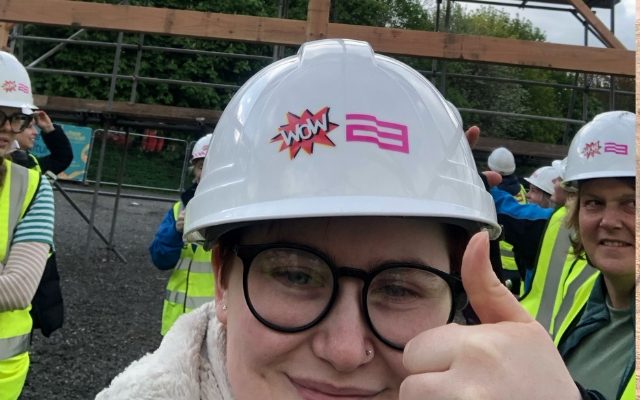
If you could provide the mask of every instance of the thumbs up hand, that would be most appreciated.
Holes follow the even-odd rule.
[[[506,287],[501,284],[493,272],[489,261],[487,232],[482,232],[473,236],[464,254],[462,265],[462,280],[470,302],[481,321],[482,325],[468,326],[450,324],[423,332],[410,341],[404,349],[403,363],[409,374],[400,387],[400,400],[493,399],[581,399],[580,393],[546,330],[525,311]]]

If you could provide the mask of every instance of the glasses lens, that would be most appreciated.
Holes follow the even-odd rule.
[[[10,122],[11,128],[14,133],[19,133],[26,129],[29,125],[32,120],[32,116],[20,113],[15,113],[10,116]]]
[[[374,277],[370,285],[367,294],[367,306],[372,325],[380,336],[399,347],[403,347],[407,342],[421,332],[433,328],[444,325],[448,322],[452,307],[452,292],[447,282],[439,276],[433,273],[422,269],[407,267],[389,268]]]
[[[248,297],[256,312],[260,317],[274,325],[284,328],[293,329],[302,327],[310,323],[322,314],[330,301],[334,285],[332,272],[329,266],[319,257],[303,250],[287,248],[273,248],[261,252],[253,259],[247,278]]]

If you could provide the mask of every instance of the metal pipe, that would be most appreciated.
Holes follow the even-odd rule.
[[[582,120],[571,119],[556,117],[551,117],[534,115],[526,114],[521,114],[509,112],[496,111],[486,110],[481,110],[469,108],[457,108],[461,112],[466,112],[479,114],[494,115],[510,117],[524,119],[528,119],[548,121],[559,122],[563,122],[582,125],[586,122]]]
[[[98,198],[97,192],[100,187],[100,183],[102,176],[102,172],[106,147],[106,139],[110,127],[108,118],[106,118],[103,131],[102,144],[96,177],[95,193],[94,193],[90,218],[89,229],[87,236],[86,248],[88,249],[90,246],[93,227]],[[121,52],[122,49],[119,45],[116,49],[113,65],[111,81],[106,108],[108,113],[112,109],[115,92],[117,78],[116,77],[119,67]],[[123,36],[123,32],[118,32],[118,44],[122,44]]]
[[[272,62],[272,57],[259,55],[244,54],[192,49],[176,48],[157,46],[144,45],[141,49],[148,51],[160,51],[168,53],[176,53],[200,55],[217,56],[229,58],[243,59]],[[67,39],[25,35],[15,35],[14,39],[20,39],[24,41],[34,41],[58,43],[64,44],[85,45],[96,47],[117,47],[117,43],[99,41]],[[128,50],[135,50],[139,45],[123,43],[121,47]]]
[[[28,68],[33,67],[42,61],[48,58],[52,55],[56,53],[61,49],[65,47],[68,42],[64,41],[66,42],[60,43],[39,57],[28,65],[25,67]],[[84,28],[82,28],[70,36],[69,36],[67,40],[70,41],[86,31]]]
[[[447,76],[457,78],[471,79],[485,81],[495,81],[509,83],[517,83],[540,86],[570,89],[582,88],[581,86],[539,81],[508,78],[499,77],[483,76],[455,73],[448,73]],[[622,95],[635,95],[635,92],[618,90],[615,93]],[[591,91],[608,92],[609,88],[592,88]],[[426,75],[430,75],[432,71],[421,70],[417,71]],[[439,72],[435,73],[439,75]]]
[[[140,70],[141,61],[142,55],[142,47],[144,39],[144,34],[139,34],[138,47],[136,57],[136,61],[134,69],[133,80],[130,98],[130,103],[135,103],[137,96],[137,86],[139,81],[138,78]]]
[[[115,248],[113,242],[118,212],[124,172],[125,168],[128,149],[129,133],[128,131],[125,131],[125,139],[123,152],[118,170],[117,177],[116,196],[115,194],[114,207],[112,217],[109,239],[108,248]]]
[[[122,80],[159,83],[177,84],[189,86],[199,86],[220,89],[224,89],[237,90],[241,85],[219,84],[203,82],[177,80],[173,79],[132,76],[133,75],[126,75],[103,73],[78,71],[62,70],[43,68],[31,68],[27,70],[31,72],[52,73],[62,75],[66,75],[87,77],[108,78],[116,77],[118,79]]]
[[[77,212],[85,222],[90,222],[90,219],[86,215],[67,193],[68,191],[72,192],[75,190],[71,190],[63,188],[57,180],[57,176],[48,170],[46,174],[56,190],[60,192],[61,194]],[[94,224],[93,226],[93,230],[105,244],[108,244],[107,238],[104,235]],[[116,255],[122,262],[127,263],[126,258],[115,249],[112,249]],[[91,194],[91,191],[84,191],[84,193]]]

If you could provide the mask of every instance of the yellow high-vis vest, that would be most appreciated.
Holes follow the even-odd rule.
[[[582,309],[586,306],[592,290],[600,274],[597,269],[596,272],[587,276],[584,272],[576,272],[570,276],[567,283],[568,293],[562,305],[561,309],[556,316],[555,323],[557,329],[553,337],[554,343],[558,346],[567,330],[573,323],[575,319],[580,317]],[[623,393],[615,400],[636,400],[636,386],[637,378],[635,371],[631,371],[628,375]]]
[[[32,320],[29,312],[30,306],[24,309],[0,312],[0,400],[14,400],[18,398],[22,390],[29,368],[29,339],[32,327]],[[40,182],[40,175],[37,171],[24,168],[5,159],[3,163],[6,169],[6,174],[0,190],[0,262],[5,265],[9,256],[11,244],[15,228],[26,212],[34,197]]]
[[[562,304],[565,300],[572,304],[575,293],[580,284],[587,282],[592,275],[597,274],[597,270],[589,265],[583,257],[576,257],[573,253],[570,238],[570,232],[566,227],[564,221],[567,210],[564,206],[556,210],[552,215],[545,231],[530,290],[523,297],[520,302],[525,309],[553,335],[555,328],[557,316],[560,311]],[[578,283],[578,285],[571,286],[570,283]]]
[[[167,284],[164,301],[161,334],[165,335],[178,317],[208,302],[213,300],[215,292],[212,258],[212,252],[205,250],[202,246],[185,243],[182,249],[179,261],[175,267]],[[173,207],[174,218],[177,219],[183,207],[181,202],[176,202]]]

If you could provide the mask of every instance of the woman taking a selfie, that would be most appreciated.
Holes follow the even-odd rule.
[[[228,105],[215,130],[199,186],[185,213],[185,236],[215,250],[216,300],[178,319],[157,351],[130,366],[97,399],[153,398],[158,399],[441,399],[510,398],[515,392],[537,398],[580,399],[580,395],[547,333],[526,313],[493,273],[488,258],[488,238],[499,235],[493,202],[475,168],[473,157],[459,121],[436,89],[420,73],[391,58],[376,54],[367,43],[349,40],[323,40],[304,44],[296,55],[267,66],[243,86]],[[485,325],[465,326],[462,314],[468,299]],[[551,381],[521,393],[521,372],[526,368],[530,376]]]

